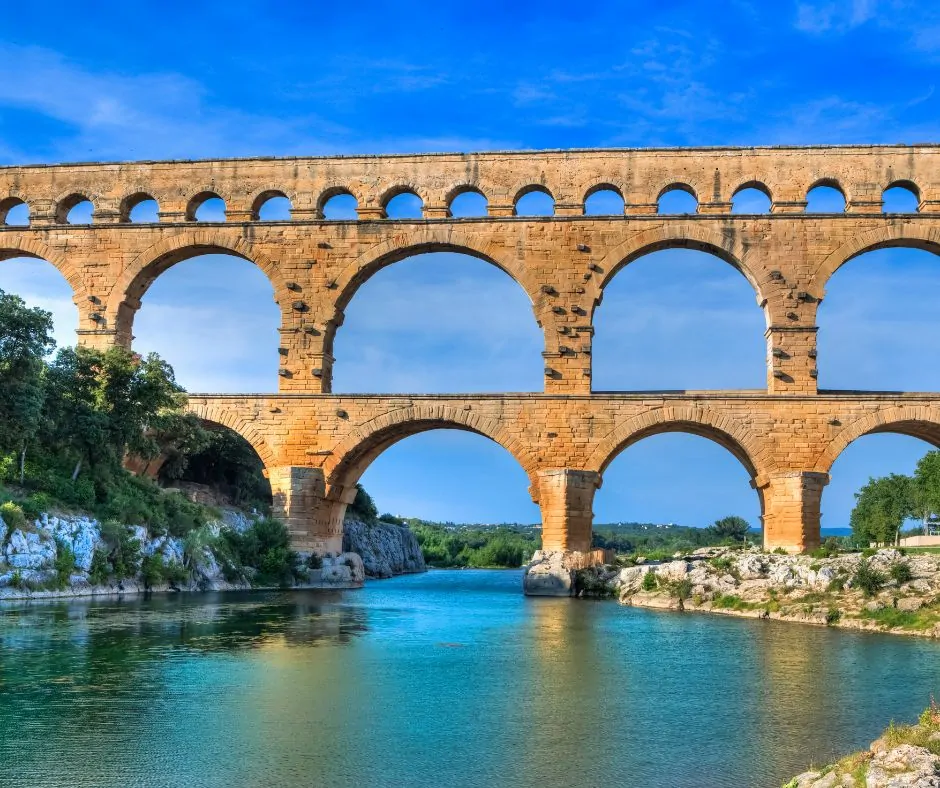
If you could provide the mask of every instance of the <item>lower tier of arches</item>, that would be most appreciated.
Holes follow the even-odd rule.
[[[629,446],[656,434],[682,432],[710,439],[733,455],[747,471],[759,500],[765,547],[796,552],[814,549],[819,544],[822,495],[833,463],[848,445],[865,434],[891,432],[914,436],[940,448],[940,394],[899,394],[857,393],[799,397],[733,393],[712,393],[699,395],[599,395],[579,397],[535,394],[435,396],[305,395],[192,395],[189,408],[203,419],[223,424],[241,434],[254,448],[267,469],[276,512],[287,522],[297,548],[325,553],[339,553],[345,509],[355,498],[357,483],[370,464],[388,448],[411,435],[437,429],[459,429],[483,435],[503,447],[527,474],[531,498],[540,506],[544,549],[585,552],[591,547],[594,496],[611,461]]]

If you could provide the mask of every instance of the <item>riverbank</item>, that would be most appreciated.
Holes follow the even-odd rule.
[[[863,786],[867,788],[934,788],[940,784],[940,708],[932,702],[914,725],[896,725],[892,723],[879,738],[872,742],[868,750],[855,753],[819,769],[813,768],[793,778],[783,788],[830,788]]]
[[[768,553],[755,549],[703,548],[688,556],[662,563],[596,567],[578,571],[575,582],[577,595],[616,597],[622,605],[655,609],[666,609],[788,621],[857,630],[940,638],[940,555],[905,555],[894,549],[883,549],[868,557],[860,553],[838,555],[826,558]]]

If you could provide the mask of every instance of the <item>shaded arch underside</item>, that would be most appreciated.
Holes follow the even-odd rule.
[[[848,446],[861,437],[871,434],[899,434],[920,439],[936,448],[940,448],[940,408],[916,407],[893,407],[873,413],[846,426],[831,442],[815,463],[815,471],[828,473],[834,463]]]
[[[56,268],[69,284],[73,292],[73,300],[77,303],[85,298],[86,292],[85,286],[80,272],[67,258],[55,252],[40,242],[31,238],[12,244],[4,238],[0,238],[0,262],[16,258],[27,258],[40,260],[49,264]]]
[[[287,291],[278,266],[269,258],[253,249],[250,244],[240,239],[233,241],[211,232],[203,232],[171,237],[155,245],[137,257],[125,270],[117,281],[109,299],[108,310],[111,315],[117,315],[123,303],[135,310],[139,307],[140,300],[156,279],[172,267],[183,261],[206,254],[233,255],[256,265],[267,277],[273,288],[275,302],[284,303]]]
[[[370,464],[391,446],[408,437],[433,430],[450,429],[471,432],[492,440],[511,454],[530,477],[530,483],[534,478],[535,462],[525,444],[513,437],[498,421],[474,414],[472,410],[463,410],[447,406],[436,407],[428,406],[395,411],[377,418],[360,426],[333,448],[323,465],[328,491],[335,493],[356,484]]]
[[[274,452],[263,433],[255,425],[253,420],[237,412],[218,405],[190,402],[187,406],[187,411],[204,421],[229,428],[247,441],[257,453],[266,469],[275,464],[276,457]]]
[[[639,441],[658,434],[681,433],[694,435],[708,439],[729,451],[744,467],[753,479],[757,479],[775,468],[767,447],[763,447],[752,434],[729,417],[695,409],[670,409],[639,415],[618,426],[594,451],[588,464],[589,469],[596,470],[602,475],[613,460],[622,452]]]
[[[359,288],[369,279],[383,269],[393,264],[418,255],[444,252],[464,255],[481,260],[501,270],[513,279],[526,293],[534,305],[538,298],[528,286],[525,268],[518,260],[510,262],[500,259],[503,248],[490,244],[479,247],[467,237],[457,232],[439,232],[427,230],[400,238],[394,238],[379,245],[345,268],[336,281],[336,289],[340,292],[334,304],[337,311],[342,312],[350,302]]]
[[[706,253],[728,264],[744,276],[754,290],[758,304],[763,304],[765,300],[756,273],[751,271],[736,252],[735,247],[736,240],[733,233],[719,234],[698,228],[692,222],[682,225],[656,228],[639,233],[608,252],[600,262],[601,272],[597,287],[600,294],[622,269],[641,258],[653,253],[669,249],[687,249]]]
[[[940,257],[940,227],[933,228],[921,226],[915,222],[905,222],[862,233],[836,250],[821,262],[814,273],[812,281],[821,296],[829,280],[836,271],[850,261],[869,252],[890,248],[911,248],[924,250]]]

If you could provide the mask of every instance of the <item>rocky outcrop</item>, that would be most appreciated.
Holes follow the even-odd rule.
[[[380,521],[373,524],[368,524],[358,520],[347,520],[344,525],[343,551],[360,556],[367,577],[378,578],[388,578],[396,575],[425,572],[427,569],[420,546],[413,532],[406,527]]]
[[[223,510],[221,521],[205,525],[187,545],[184,540],[166,535],[152,535],[142,526],[127,526],[128,535],[139,544],[141,559],[160,554],[165,565],[181,568],[184,579],[171,585],[159,584],[147,589],[141,576],[97,583],[93,582],[91,571],[96,550],[109,551],[97,520],[79,515],[59,515],[45,513],[25,527],[11,530],[0,518],[0,599],[98,595],[170,590],[222,590],[250,588],[250,582],[228,582],[218,557],[213,550],[213,544],[224,529],[243,531],[251,525],[252,519],[237,510]],[[362,585],[365,574],[362,560],[355,554],[346,553],[310,563],[303,554],[296,572],[303,587],[354,588]],[[75,559],[66,579],[56,563],[61,550],[68,548]]]
[[[870,788],[940,788],[940,719],[935,706],[923,713],[918,724],[911,726],[891,726],[882,737],[872,743],[869,750],[852,755],[821,769],[813,769],[799,775],[786,784],[783,788],[855,788],[860,785]]]
[[[858,553],[842,554],[828,558],[762,552],[758,549],[702,548],[691,554],[658,563],[647,563],[641,558],[630,566],[605,565],[579,571],[575,582],[580,594],[593,596],[616,595],[622,604],[650,608],[680,609],[815,623],[823,625],[940,637],[940,555],[904,555],[896,549],[884,549],[867,558]],[[878,577],[876,584],[861,588],[857,573],[863,561],[870,577]]]
[[[523,592],[529,596],[570,596],[577,595],[587,590],[589,595],[610,595],[604,592],[608,587],[593,568],[597,566],[603,561],[606,551],[596,550],[588,552],[568,551],[546,551],[538,550],[533,555],[528,565],[524,567]]]

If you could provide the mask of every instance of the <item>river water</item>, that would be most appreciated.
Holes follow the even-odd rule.
[[[257,788],[411,786],[621,786],[709,788],[775,786],[807,766],[867,745],[891,719],[912,720],[940,688],[940,644],[898,637],[850,633],[803,625],[623,608],[613,602],[523,598],[519,571],[442,571],[370,583],[361,591],[183,595],[101,602],[0,604],[0,785],[20,788],[115,787]]]

